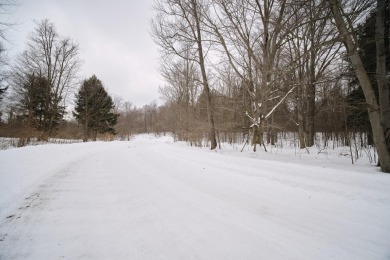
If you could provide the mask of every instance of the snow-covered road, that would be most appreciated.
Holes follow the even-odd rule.
[[[93,143],[65,145],[50,145],[0,151],[0,259],[300,259],[390,259],[390,176],[371,170],[367,172],[320,166],[237,157],[172,143],[169,138],[156,139],[146,136],[141,136],[130,142]]]

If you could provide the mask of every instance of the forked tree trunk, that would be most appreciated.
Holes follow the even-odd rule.
[[[332,11],[335,22],[342,40],[347,48],[347,52],[354,70],[364,93],[365,99],[366,100],[369,118],[371,124],[373,135],[375,145],[377,149],[378,157],[381,169],[384,172],[390,173],[390,155],[386,143],[384,132],[381,122],[380,109],[376,99],[372,84],[364,67],[357,49],[357,47],[353,39],[350,31],[348,30],[340,9],[340,4],[338,0],[327,0]]]

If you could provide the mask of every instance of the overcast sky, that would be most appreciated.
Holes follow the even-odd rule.
[[[101,79],[109,93],[115,96],[121,96],[125,101],[129,101],[139,107],[154,101],[159,101],[158,88],[162,82],[157,70],[158,64],[158,54],[157,49],[150,36],[150,21],[153,14],[151,7],[153,0],[42,0],[17,0],[20,4],[12,15],[12,20],[19,24],[7,34],[13,44],[9,47],[11,55],[22,52],[26,47],[27,36],[35,29],[34,20],[48,19],[54,23],[60,35],[68,36],[80,44],[80,56],[83,61],[81,74],[83,78],[92,76],[94,74]]]

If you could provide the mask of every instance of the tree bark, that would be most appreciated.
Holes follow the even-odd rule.
[[[357,46],[352,37],[351,33],[348,29],[344,20],[340,9],[341,7],[338,0],[327,0],[331,9],[337,27],[342,40],[346,47],[349,58],[364,93],[365,99],[366,100],[369,118],[371,124],[373,135],[375,145],[377,149],[378,157],[381,169],[384,172],[390,173],[390,155],[386,145],[384,130],[381,123],[381,118],[379,106],[376,99],[372,84],[364,67],[357,49]]]

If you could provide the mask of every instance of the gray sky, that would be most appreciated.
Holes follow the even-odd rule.
[[[82,70],[80,74],[83,78],[92,76],[94,74],[101,79],[109,93],[115,96],[121,96],[125,101],[129,101],[139,107],[154,101],[158,101],[158,87],[162,82],[157,70],[158,64],[158,55],[157,48],[149,35],[150,27],[149,23],[152,16],[151,4],[154,0],[31,0],[17,0],[20,4],[12,15],[12,20],[18,23],[8,35],[13,45],[10,46],[10,54],[20,53],[25,49],[28,34],[32,32],[35,26],[33,20],[41,20],[47,18],[54,23],[60,35],[68,36],[80,44],[80,56],[83,61]]]

